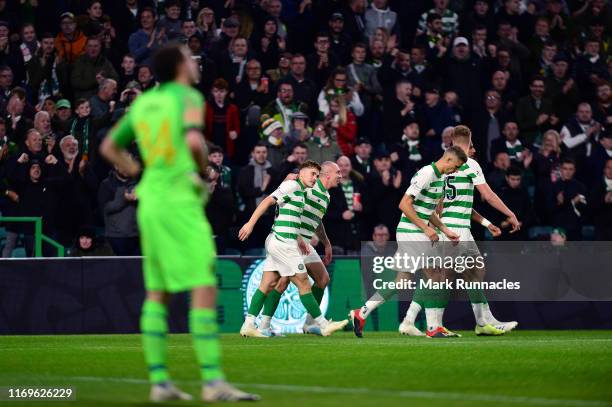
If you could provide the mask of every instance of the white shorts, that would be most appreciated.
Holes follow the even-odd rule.
[[[309,249],[309,254],[305,256],[304,256],[303,260],[304,264],[321,263],[322,263],[322,261],[319,255],[315,249],[310,243],[311,242],[306,242],[307,245]]]
[[[398,248],[394,256],[400,256],[401,260],[401,265],[397,265],[393,269],[399,272],[408,272],[413,273],[425,267],[418,266],[425,264],[426,258],[430,256],[435,256],[441,245],[437,242],[432,244],[431,240],[423,233],[400,233],[396,233],[396,237]],[[410,260],[405,261],[406,257]]]
[[[440,241],[444,242],[444,256],[460,257],[470,257],[475,258],[482,255],[481,254],[469,228],[451,228],[449,229],[459,235],[460,239],[458,245],[452,245],[446,235],[441,234]],[[463,271],[456,270],[457,274]]]
[[[306,273],[306,268],[304,262],[304,256],[301,254],[295,241],[289,243],[281,241],[271,233],[267,238],[265,242],[266,256],[263,267],[263,271],[274,271],[278,272],[280,276],[285,277],[293,276],[299,273]]]

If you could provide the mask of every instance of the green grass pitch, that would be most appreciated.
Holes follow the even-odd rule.
[[[476,405],[515,406],[573,406],[586,407],[612,405],[612,331],[519,331],[500,337],[476,337],[473,333],[463,332],[463,338],[438,340],[403,337],[395,333],[366,333],[366,338],[358,339],[348,332],[325,338],[302,335],[268,339],[241,338],[236,334],[222,336],[225,370],[229,380],[250,391],[261,393],[263,400],[258,406],[472,406]],[[148,388],[139,335],[92,335],[82,336],[0,336],[0,386],[17,385],[70,385],[77,387],[77,402],[60,403],[67,405],[147,404]],[[169,341],[169,367],[175,383],[195,395],[199,395],[198,372],[189,335],[171,335]],[[19,402],[21,406],[34,403]],[[196,403],[174,403],[191,405]]]

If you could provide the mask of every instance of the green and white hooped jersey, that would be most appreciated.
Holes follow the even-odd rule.
[[[444,196],[443,209],[441,217],[442,222],[449,228],[470,228],[471,224],[470,222],[473,205],[474,186],[486,183],[482,170],[478,162],[468,157],[467,162],[461,166],[457,172],[444,176]]]
[[[444,186],[442,175],[433,162],[431,164],[421,168],[417,172],[412,178],[410,185],[405,194],[413,197],[414,201],[413,205],[418,217],[427,223],[437,204],[443,194]],[[396,231],[398,233],[424,233],[421,229],[413,223],[403,214],[402,215]]]
[[[323,185],[321,181],[318,179],[313,187],[306,190],[305,202],[301,217],[301,223],[300,234],[305,240],[309,241],[313,236],[317,227],[319,226],[327,210],[330,200],[330,195],[327,189]]]
[[[275,220],[272,228],[272,232],[277,239],[284,242],[291,242],[296,240],[300,231],[302,210],[304,209],[305,193],[306,194],[304,185],[298,180],[289,180],[282,183],[271,195],[277,202],[277,206]]]

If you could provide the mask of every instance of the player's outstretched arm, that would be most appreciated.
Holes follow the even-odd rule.
[[[435,230],[426,224],[423,220],[419,218],[413,206],[414,202],[414,196],[405,194],[399,204],[399,208],[408,219],[425,233],[432,242],[438,241],[439,238]]]
[[[512,225],[512,229],[510,233],[514,233],[520,229],[520,224],[516,216],[505,204],[498,196],[490,187],[487,183],[476,185],[476,186],[483,200],[496,209],[508,217],[508,222]]]
[[[493,237],[497,237],[501,235],[501,230],[497,226],[493,224],[483,216],[476,211],[477,210],[472,209],[472,212],[471,219],[475,222],[480,224],[486,228],[490,231]]]
[[[272,206],[276,204],[276,200],[273,196],[269,196],[262,200],[251,216],[249,220],[240,230],[238,236],[240,241],[244,241],[249,237],[252,232],[255,225],[262,215]]]

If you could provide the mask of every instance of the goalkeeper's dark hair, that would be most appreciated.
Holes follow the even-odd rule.
[[[302,163],[299,167],[299,169],[300,171],[305,168],[312,168],[317,169],[320,173],[321,169],[321,166],[316,162],[312,160],[306,160],[306,161]]]
[[[152,65],[154,76],[160,83],[164,83],[172,81],[176,79],[178,72],[178,68],[181,63],[185,62],[185,55],[182,50],[183,45],[174,43],[173,44],[167,45],[157,50],[154,55]]]

